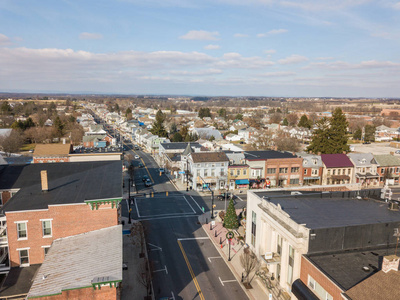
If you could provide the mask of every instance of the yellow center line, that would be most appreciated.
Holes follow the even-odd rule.
[[[200,297],[200,299],[204,300],[205,299],[203,294],[200,288],[199,284],[191,266],[184,250],[180,240],[178,240],[178,243],[185,260],[186,263],[190,273],[192,277],[192,278],[197,290]]]
[[[149,176],[153,183],[155,182],[148,169],[145,163],[146,162],[144,162],[142,157],[140,157],[140,159],[142,162]],[[132,148],[131,150],[137,155],[139,154]],[[126,145],[124,141],[123,144],[124,144]]]

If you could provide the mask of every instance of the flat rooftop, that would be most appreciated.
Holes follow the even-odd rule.
[[[316,266],[332,279],[345,290],[347,290],[362,281],[381,270],[383,256],[394,254],[395,250],[394,248],[389,248],[385,247],[383,248],[377,248],[368,250],[352,251],[347,251],[339,253],[308,255],[305,256]],[[368,270],[362,268],[367,266]]]
[[[82,203],[86,200],[109,199],[122,197],[122,161],[95,161],[91,162],[48,163],[24,165],[9,165],[0,167],[0,189],[21,189],[2,207],[2,212],[24,210],[47,209],[49,205],[61,204]],[[49,190],[44,193],[41,188],[41,181],[40,172],[47,169]]]
[[[306,228],[315,229],[363,225],[370,224],[383,223],[400,222],[400,211],[392,211],[388,209],[388,204],[383,201],[367,198],[368,192],[371,196],[374,194],[376,198],[380,193],[379,189],[375,190],[362,190],[364,194],[357,198],[357,191],[347,192],[311,192],[305,191],[298,195],[291,195],[290,192],[255,192],[256,195],[276,205],[280,205],[283,211],[289,214],[290,218],[299,224],[306,224]]]
[[[28,267],[15,267],[11,268],[3,284],[0,289],[0,299],[6,299],[8,298],[17,299],[15,298],[18,294],[22,300],[23,295],[27,295],[30,289],[33,282],[33,279],[37,272],[41,264],[35,264]]]

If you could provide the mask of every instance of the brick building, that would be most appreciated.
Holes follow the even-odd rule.
[[[43,263],[46,255],[55,241],[64,238],[115,226],[119,224],[119,203],[122,198],[122,161],[105,161],[104,162],[60,163],[48,163],[17,166],[2,166],[0,170],[0,189],[13,191],[13,196],[5,202],[1,210],[0,222],[2,226],[0,246],[5,255],[0,272],[8,274],[3,286],[0,290],[0,298],[13,290],[9,285],[14,278],[14,274],[22,267],[30,268]],[[32,276],[29,271],[23,272]],[[24,293],[30,291],[25,289]]]
[[[374,158],[377,164],[377,173],[379,177],[379,184],[382,185],[388,184],[391,185],[399,185],[400,169],[400,159],[392,155],[374,155]]]
[[[73,150],[72,144],[37,144],[34,151],[33,156],[33,163],[39,163],[60,162],[69,162],[69,155]]]
[[[350,184],[354,183],[353,180],[355,170],[354,165],[346,154],[322,154],[321,157],[323,164],[322,185],[327,185]]]

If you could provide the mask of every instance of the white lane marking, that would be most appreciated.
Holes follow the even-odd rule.
[[[217,257],[208,257],[209,262],[211,263],[211,259],[221,258],[223,257],[219,256]]]
[[[157,250],[162,251],[162,248],[153,244],[149,243],[147,244],[149,245],[155,248],[156,249],[149,249],[152,251]]]
[[[166,275],[168,275],[168,271],[166,267],[166,264],[164,269],[154,270],[153,273],[165,271],[166,273]]]
[[[175,300],[174,294],[171,290],[172,298],[174,300]]]
[[[197,200],[196,202],[192,195],[191,194],[190,196],[192,199],[196,204],[200,210],[201,212],[202,210],[198,203],[197,204]]]
[[[224,286],[224,284],[220,277],[219,278],[220,281],[222,286]]]
[[[196,214],[195,212],[193,213],[176,213],[166,214],[152,215],[148,215],[138,216],[142,218],[149,217],[155,217],[170,216],[188,215],[192,215]]]
[[[196,213],[196,212],[193,208],[188,201],[184,195],[183,197],[194,213]]]
[[[242,199],[238,196],[235,196],[241,201],[245,201]]]
[[[165,270],[167,275],[168,275],[168,272],[166,264],[165,266]]]
[[[137,201],[134,201],[137,213],[139,218],[141,217],[139,211],[137,204]]]
[[[224,283],[234,282],[238,282],[237,281],[236,279],[232,280],[224,280],[223,282],[219,276],[220,283],[221,281],[222,286],[224,286]]]
[[[177,240],[181,241],[190,240],[196,240],[209,239],[209,237],[196,237],[192,238],[178,238]]]

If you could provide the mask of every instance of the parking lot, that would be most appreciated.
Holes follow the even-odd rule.
[[[354,148],[353,152],[358,153],[370,153],[378,155],[394,153],[395,155],[400,157],[400,154],[396,154],[395,151],[400,149],[393,147],[391,147],[389,142],[384,142],[386,143],[381,143],[361,144],[351,144]]]

